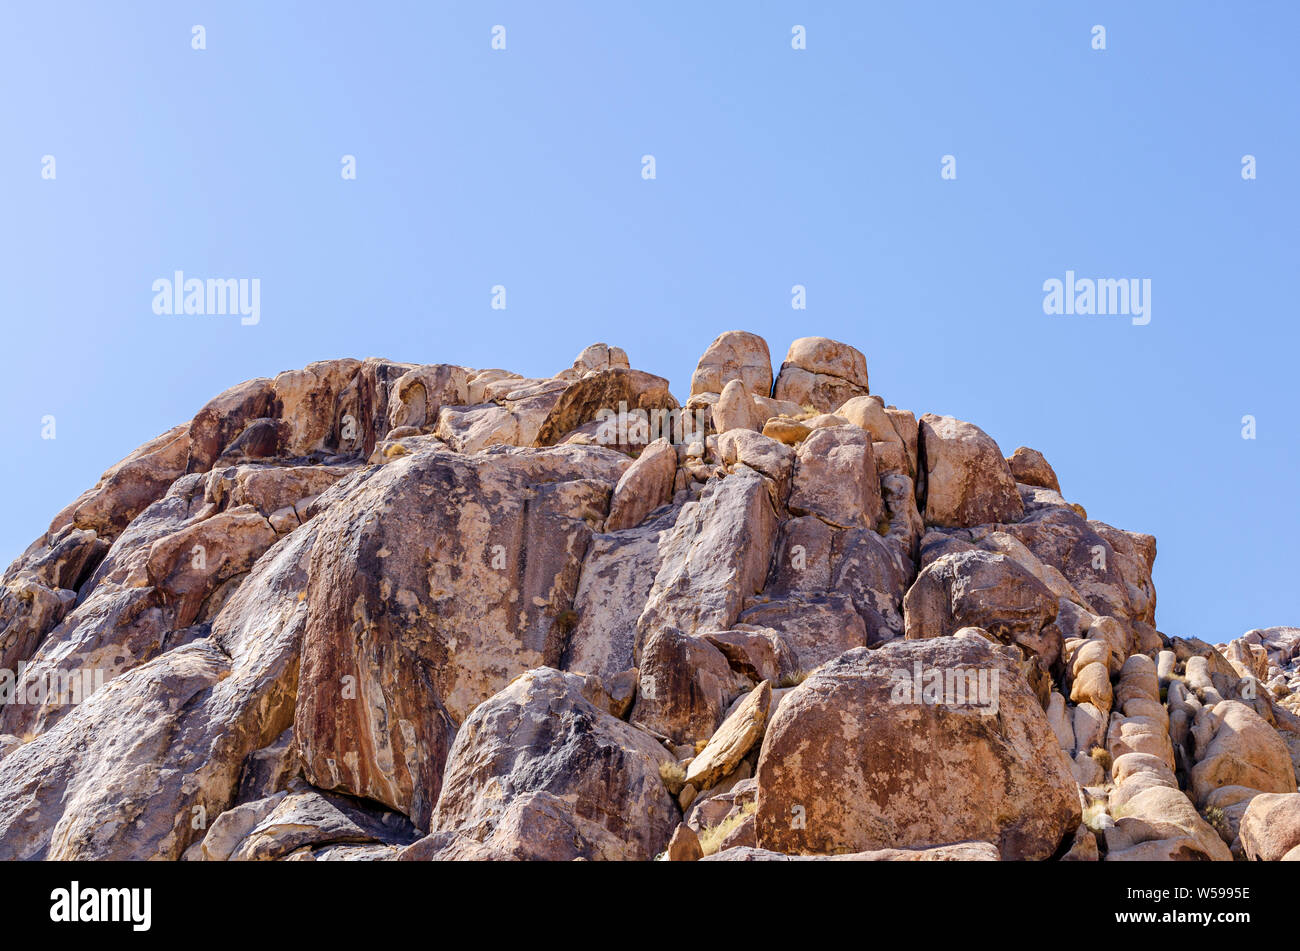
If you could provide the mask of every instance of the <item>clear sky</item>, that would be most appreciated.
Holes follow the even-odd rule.
[[[683,400],[697,356],[719,331],[744,328],[766,336],[778,365],[792,338],[824,334],[865,352],[873,391],[901,407],[973,420],[1009,451],[1023,443],[1045,452],[1069,497],[1096,518],[1159,538],[1157,624],[1166,634],[1226,639],[1258,625],[1300,624],[1297,345],[1300,5],[1291,2],[725,3],[71,3],[6,1],[0,9],[0,267],[4,328],[0,557],[6,564],[107,467],[232,384],[326,358],[365,355],[553,374],[595,340],[624,346],[636,366],[668,376]],[[151,283],[179,270],[199,278],[260,278],[261,319],[155,315]],[[1152,321],[1043,314],[1044,281],[1078,277],[1150,279]],[[807,287],[807,310],[791,309],[792,285]],[[489,307],[496,284],[507,287],[506,311]],[[342,156],[356,156],[356,180],[341,177]],[[956,180],[940,177],[944,155],[956,158]],[[1257,179],[1242,179],[1245,154],[1256,156]],[[1244,415],[1256,417],[1257,439],[1242,439]],[[795,24],[806,28],[806,50],[791,49]],[[506,49],[492,50],[493,26],[505,26]],[[1093,26],[1106,27],[1106,50],[1093,50]],[[204,26],[206,49],[192,49],[192,26]],[[54,415],[56,439],[41,439],[44,416]],[[641,177],[645,154],[655,156],[655,179]],[[54,155],[55,178],[42,178],[43,156]]]

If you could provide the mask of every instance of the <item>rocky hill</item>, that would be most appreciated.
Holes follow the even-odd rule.
[[[1154,538],[1088,519],[1039,452],[1021,447],[1008,456],[974,423],[899,409],[870,394],[864,354],[823,337],[795,340],[775,376],[765,341],[747,332],[724,332],[700,357],[685,406],[616,347],[594,344],[554,378],[374,359],[328,361],[235,386],[107,471],[3,574],[0,626],[0,859],[449,859],[1165,859],[1300,858],[1300,719],[1291,708],[1300,628],[1257,629],[1221,648],[1155,628]]]

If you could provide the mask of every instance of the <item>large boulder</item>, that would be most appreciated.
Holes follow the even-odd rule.
[[[1241,845],[1249,860],[1275,861],[1280,860],[1300,844],[1300,793],[1278,794],[1264,793],[1251,798],[1240,823]]]
[[[869,436],[853,425],[817,429],[798,447],[792,491],[788,503],[790,511],[797,515],[815,515],[833,526],[844,528],[875,528],[881,519],[883,508],[875,460]]]
[[[749,686],[747,679],[733,669],[726,656],[704,636],[690,635],[669,627],[657,629],[644,645],[640,656],[638,691],[630,716],[631,722],[680,743],[707,740],[721,724],[732,701]]]
[[[1232,785],[1245,786],[1269,793],[1295,793],[1297,789],[1296,778],[1287,745],[1275,730],[1247,704],[1234,700],[1219,702],[1213,709],[1214,732],[1198,761],[1189,774],[1189,784],[1198,803],[1203,803],[1216,788]]]
[[[879,468],[897,468],[910,477],[915,476],[915,466],[917,431],[915,420],[911,418],[911,414],[885,407],[883,400],[878,396],[859,396],[851,399],[835,410],[835,415],[842,417],[867,432],[874,445],[886,451],[877,453]],[[885,458],[896,459],[901,465],[896,467],[885,464]]]
[[[794,651],[800,670],[810,671],[847,650],[868,646],[872,641],[863,618],[847,595],[833,593],[812,597],[793,597],[760,602],[739,615],[739,624],[776,630]]]
[[[445,364],[418,366],[397,379],[393,385],[388,400],[388,430],[406,426],[421,428],[435,424],[442,405],[463,405],[468,402],[469,388],[469,371],[463,367]]]
[[[582,678],[542,667],[526,673],[477,708],[462,725],[447,761],[442,790],[428,837],[410,848],[405,858],[447,858],[648,860],[664,849],[679,820],[679,813],[660,776],[660,766],[674,762],[671,755],[651,737],[592,705],[583,694]]]
[[[725,385],[718,399],[712,408],[712,421],[715,432],[724,433],[739,430],[759,431],[766,420],[760,418],[763,413],[756,405],[751,395],[741,380],[733,379]]]
[[[1094,613],[1123,620],[1130,629],[1137,622],[1152,623],[1154,619],[1155,591],[1151,576],[1155,555],[1154,539],[1150,536],[1119,531],[1097,521],[1089,521],[1068,508],[1052,507],[1029,514],[1019,523],[1002,526],[1003,531],[1023,543],[1042,563],[1057,569],[1088,603]]]
[[[1180,790],[1161,785],[1153,785],[1125,801],[1113,826],[1106,828],[1107,861],[1196,860],[1231,861],[1231,853],[1218,834],[1197,812],[1195,807]]]
[[[1024,507],[1009,467],[995,441],[976,425],[950,417],[926,413],[920,420],[920,454],[923,460],[925,483],[925,504],[923,513],[926,524],[953,527],[966,527],[983,524],[1016,521],[1024,514]]]
[[[854,397],[869,394],[867,367],[864,355],[849,345],[821,337],[806,337],[795,340],[791,345],[774,386],[773,395],[776,399],[788,401],[828,414]]]
[[[778,497],[783,497],[788,493],[795,460],[795,451],[788,446],[760,433],[745,429],[733,429],[719,435],[717,440],[718,454],[723,464],[733,468],[737,465],[744,465],[768,478],[776,485]]]
[[[675,447],[665,438],[659,438],[648,445],[636,460],[623,474],[615,486],[605,527],[608,532],[639,526],[650,513],[671,499],[678,461]]]
[[[869,646],[903,634],[902,601],[911,567],[895,545],[872,529],[834,529],[819,517],[809,515],[788,519],[782,524],[780,537],[763,597],[766,601],[807,603],[848,598],[862,619]],[[842,642],[845,631],[816,632],[810,643]],[[761,615],[776,610],[760,604],[752,608]],[[789,617],[789,609],[778,609],[776,614]],[[841,651],[862,643],[845,643]],[[857,628],[851,620],[845,621],[849,628]]]
[[[636,414],[649,418],[650,413],[658,413],[661,428],[677,414],[678,404],[669,391],[668,381],[662,377],[621,366],[612,366],[606,369],[589,372],[559,391],[550,402],[548,411],[538,427],[534,443],[521,443],[525,445],[551,446],[561,442],[565,436],[586,423],[599,419],[617,418],[617,413]]]
[[[877,650],[853,649],[826,665],[786,696],[772,717],[758,762],[758,846],[782,852],[813,853],[855,852],[896,847],[924,847],[969,839],[995,842],[1003,858],[1049,858],[1080,823],[1081,809],[1068,762],[1037,699],[1002,650],[979,636],[893,642]],[[982,703],[943,687],[945,679],[985,689],[973,691]],[[915,680],[922,680],[922,697],[914,696]],[[992,714],[991,688],[996,690],[996,715]]]
[[[356,375],[362,361],[349,358],[314,362],[304,368],[286,371],[276,376],[272,382],[276,414],[289,426],[283,448],[286,455],[296,457],[338,449],[335,408],[340,394]]]
[[[745,599],[762,590],[777,529],[777,520],[768,488],[769,480],[744,465],[731,474],[707,484],[699,500],[685,503],[671,532],[659,542],[660,566],[638,626],[644,635],[667,625],[688,633],[728,630],[734,623]]]
[[[705,393],[721,393],[728,382],[738,379],[749,393],[762,397],[769,397],[772,387],[772,369],[769,349],[762,337],[743,331],[730,331],[722,333],[712,342],[701,357],[692,376],[690,390],[690,396]]]
[[[903,601],[912,572],[912,564],[892,533],[884,538],[871,529],[859,529],[836,533],[832,549],[834,562],[830,591],[849,597],[864,622],[870,645],[904,635],[905,625]]]
[[[1005,555],[979,550],[972,550],[942,556],[926,566],[906,594],[903,603],[908,640],[947,636],[966,626],[980,627],[1007,643],[1018,643],[1041,655],[1053,653],[1044,643],[1043,630],[1057,615],[1058,602],[1051,591],[1015,560]]]
[[[1046,488],[1059,494],[1060,486],[1055,472],[1041,452],[1027,447],[1018,447],[1007,460],[1012,475],[1017,483]]]

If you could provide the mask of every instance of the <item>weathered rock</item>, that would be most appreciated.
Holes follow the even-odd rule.
[[[794,674],[800,669],[798,655],[783,635],[772,629],[749,626],[742,626],[730,631],[706,633],[702,636],[725,656],[733,670],[754,682],[770,681],[779,682],[784,678]]]
[[[795,454],[789,447],[765,435],[746,429],[732,429],[718,436],[718,448],[722,463],[728,466],[745,465],[773,481],[778,487],[778,495],[784,497],[788,489],[793,471]]]
[[[415,830],[405,818],[343,797],[313,790],[278,795],[268,802],[271,807],[239,839],[226,856],[230,861],[268,861],[282,858],[303,847],[315,848],[346,843],[374,843],[391,846],[409,845],[416,837]],[[209,849],[208,839],[217,828],[216,824],[204,841],[204,859],[217,859],[217,852],[225,849],[225,835],[219,849]],[[258,807],[261,803],[253,803],[243,808]]]
[[[660,438],[648,445],[634,463],[623,473],[615,487],[610,505],[610,511],[604,529],[611,532],[640,525],[651,512],[670,501],[677,467],[677,452],[667,439]]]
[[[1105,833],[1108,861],[1179,860],[1202,860],[1231,861],[1231,853],[1211,826],[1199,815],[1190,801],[1178,789],[1156,786],[1145,790],[1125,803],[1123,813]]]
[[[704,857],[696,832],[683,822],[676,828],[668,844],[666,857],[668,861],[696,861]]]
[[[765,421],[761,434],[783,444],[791,446],[796,445],[806,438],[812,432],[812,428],[795,419],[784,416],[775,416]]]
[[[723,834],[717,845],[718,851],[724,851],[736,848],[757,846],[756,835],[756,825],[753,813],[740,815],[736,824]]]
[[[1115,757],[1110,770],[1116,786],[1109,795],[1108,806],[1113,815],[1120,815],[1127,802],[1146,789],[1157,786],[1178,790],[1179,786],[1176,776],[1166,761],[1159,756],[1146,753],[1131,752]]]
[[[0,670],[12,671],[33,655],[46,636],[75,606],[78,590],[84,585],[109,549],[109,545],[92,530],[84,530],[68,525],[58,531],[47,533],[31,545],[0,577]]]
[[[28,695],[28,702],[6,706],[0,721],[6,731],[18,734],[39,733],[51,727],[81,699],[62,688],[67,680],[74,687],[88,677],[99,685],[152,658],[174,644],[168,642],[174,632],[196,623],[207,601],[226,580],[245,574],[278,537],[264,516],[247,503],[222,512],[211,512],[213,505],[200,510],[204,480],[198,475],[182,479],[165,497],[149,507],[123,531],[96,570],[88,597],[70,612],[30,658],[17,688]],[[39,688],[46,696],[33,700],[32,691]]]
[[[1060,644],[1044,642],[1043,628],[1057,616],[1058,602],[1048,589],[1016,561],[1006,556],[977,550],[946,555],[930,563],[907,592],[903,603],[907,639],[947,636],[966,626],[980,627],[1007,643],[1018,643],[1039,654],[1059,656]]]
[[[877,396],[858,396],[847,401],[835,411],[836,415],[865,430],[869,435],[874,447],[884,443],[888,457],[897,460],[896,465],[881,466],[882,452],[876,451],[878,467],[896,469],[909,476],[915,476],[916,436],[915,420],[910,423],[910,443],[899,430],[903,427],[900,416],[886,409],[882,399]]]
[[[986,842],[963,842],[926,848],[904,849],[885,849],[833,855],[792,855],[755,847],[738,846],[704,857],[704,861],[944,861],[997,861],[1001,858],[996,845]]]
[[[854,397],[869,394],[866,360],[864,356],[851,346],[821,337],[808,337],[795,340],[791,345],[774,386],[772,395],[777,399],[786,400],[823,412],[829,412]]]
[[[763,397],[769,396],[772,388],[772,371],[770,354],[766,342],[757,335],[741,331],[728,331],[716,337],[701,357],[692,376],[690,391],[691,396],[701,393],[721,393],[729,381],[740,380],[748,392]]]
[[[1058,691],[1052,691],[1047,710],[1048,719],[1060,747],[1068,753],[1072,755],[1075,747],[1075,737],[1071,717],[1067,710],[1065,699]]]
[[[605,518],[610,489],[626,467],[626,458],[606,449],[568,445],[543,451],[498,450],[470,457],[433,449],[403,457],[372,473],[316,520],[322,540],[314,552],[306,598],[310,608],[295,731],[306,778],[316,786],[372,799],[409,816],[418,828],[426,828],[456,723],[525,669],[559,663],[568,631],[561,618],[572,606],[584,554],[596,526]]]
[[[905,626],[903,601],[911,571],[911,562],[893,542],[892,534],[883,538],[872,529],[857,529],[836,533],[832,548],[834,564],[829,592],[849,597],[864,622],[869,646],[903,635]]]
[[[1107,734],[1106,747],[1112,758],[1116,759],[1128,753],[1144,753],[1156,756],[1164,761],[1172,771],[1176,765],[1172,745],[1165,725],[1160,720],[1142,716],[1120,717],[1112,718]]]
[[[603,677],[611,676],[636,665],[637,623],[647,602],[660,566],[660,542],[676,525],[679,509],[666,507],[638,527],[593,536],[587,550],[573,604],[576,617],[561,656],[561,669],[593,673]]]
[[[241,804],[222,812],[212,823],[199,845],[198,859],[206,861],[227,861],[244,838],[286,797],[287,792],[279,792],[270,796]]]
[[[1070,770],[1043,711],[1007,656],[978,636],[894,642],[876,651],[852,650],[819,670],[786,697],[772,718],[758,763],[758,842],[763,848],[806,853],[852,852],[900,845],[909,846],[973,839],[997,841],[1002,858],[1047,858],[1079,826],[1081,810]],[[972,704],[902,703],[899,684],[910,681],[915,664],[927,670],[973,669],[998,673],[998,715]]]
[[[1077,677],[1083,669],[1093,664],[1101,665],[1106,672],[1111,669],[1112,648],[1110,642],[1101,637],[1083,639],[1076,642],[1077,646],[1069,655],[1070,676]]]
[[[1109,860],[1255,857],[1297,860],[1290,822],[1300,750],[1300,628],[1261,628],[1218,648],[1192,638],[1167,638],[1155,629],[1154,537],[1102,524],[1065,498],[1047,460],[1023,447],[1006,459],[978,428],[946,417],[916,417],[869,395],[863,354],[821,337],[795,341],[774,387],[766,343],[749,334],[722,335],[701,360],[684,413],[661,378],[632,369],[622,349],[595,343],[553,377],[376,359],[327,361],[234,387],[109,470],[0,576],[0,703],[0,749],[0,858],[370,860],[432,858],[633,858],[668,857],[779,858],[776,849],[858,860],[1023,857],[1095,860],[1103,833]],[[944,668],[998,671],[998,694],[907,704],[903,684]],[[100,676],[70,702],[41,689],[48,677]],[[1075,780],[1108,808],[1080,826]]]
[[[616,368],[629,368],[630,364],[626,352],[621,348],[598,342],[585,347],[575,359],[570,369],[556,375],[565,378],[580,378],[590,372]]]
[[[1023,515],[1024,509],[1009,468],[996,443],[977,426],[951,417],[926,414],[920,420],[920,450],[925,472],[925,505],[923,513],[926,524],[959,527],[1015,521]]]
[[[1145,700],[1160,704],[1160,685],[1155,664],[1152,659],[1142,654],[1134,654],[1125,660],[1120,675],[1120,679],[1115,691],[1115,700],[1118,705],[1123,705],[1135,700]]]
[[[1127,533],[1124,538],[1101,523],[1087,521],[1071,510],[1063,508],[1051,508],[1027,515],[1023,521],[1002,527],[1004,531],[1018,539],[1044,563],[1055,568],[1086,598],[1094,613],[1125,620],[1138,620],[1150,623],[1154,616],[1155,601],[1149,563],[1144,553],[1142,558],[1128,557],[1116,549],[1111,542],[1128,543]],[[1154,539],[1149,554],[1154,559]]]
[[[1214,789],[1230,785],[1246,786],[1268,793],[1295,793],[1297,788],[1295,774],[1285,742],[1253,709],[1238,700],[1220,702],[1214,709],[1215,730],[1206,748],[1189,774],[1189,785],[1197,802],[1203,802]]]
[[[738,379],[733,379],[725,385],[712,410],[713,429],[720,434],[739,429],[757,431],[762,424],[759,418],[759,413],[744,383]]]
[[[869,641],[866,626],[849,597],[837,594],[829,594],[824,596],[777,599],[760,603],[742,613],[739,618],[739,624],[773,629],[778,632],[795,653],[799,670],[809,671],[849,649],[868,646]]]
[[[300,769],[296,748],[293,741],[293,732],[291,726],[267,746],[249,753],[242,766],[236,800],[242,804],[266,798],[286,789],[298,774]]]
[[[1007,460],[1013,478],[1018,483],[1046,488],[1059,494],[1061,490],[1056,474],[1041,452],[1025,447],[1018,447]]]
[[[1249,860],[1276,861],[1281,860],[1300,844],[1300,793],[1278,794],[1264,793],[1251,798],[1240,823],[1241,843],[1246,856]]]
[[[1105,714],[1110,711],[1113,700],[1112,687],[1106,667],[1099,663],[1092,663],[1084,667],[1075,677],[1070,696],[1071,701],[1077,703],[1088,702]]]
[[[655,631],[645,643],[640,656],[638,693],[631,712],[631,722],[680,743],[709,739],[721,724],[731,702],[749,684],[747,679],[733,671],[725,656],[706,639],[665,627]]]
[[[475,710],[462,725],[451,752],[429,837],[411,848],[409,857],[482,857],[520,859],[567,860],[575,858],[649,860],[664,849],[678,822],[678,813],[659,775],[660,764],[673,762],[671,755],[649,736],[591,705],[582,695],[580,682],[573,675],[544,668],[529,671]]]
[[[703,749],[692,761],[686,773],[686,782],[701,790],[707,790],[732,771],[762,736],[766,726],[771,699],[771,683],[765,680],[749,694],[736,710],[730,714]]]
[[[875,528],[880,521],[883,511],[878,476],[869,438],[855,426],[836,426],[816,430],[798,447],[792,492],[788,503],[790,511],[798,515],[815,515],[833,526],[843,528]]]
[[[1100,856],[1096,836],[1086,825],[1081,824],[1076,831],[1074,839],[1068,851],[1061,857],[1061,861],[1079,861],[1092,862],[1100,860]]]
[[[1101,763],[1088,752],[1081,750],[1074,754],[1071,764],[1071,771],[1078,785],[1082,787],[1099,786],[1105,782],[1106,772]]]
[[[306,562],[316,535],[314,522],[291,534],[267,552],[213,622],[211,636],[180,646],[114,679],[45,732],[0,761],[0,857],[67,859],[177,859],[196,838],[195,816],[217,816],[232,802],[246,755],[271,743],[291,723],[306,605],[298,596],[306,587]]]
[[[778,525],[764,477],[746,467],[738,467],[737,471],[706,486],[699,501],[684,504],[673,529],[660,542],[660,566],[638,626],[647,633],[669,625],[687,633],[727,630],[734,624],[745,598],[760,592],[767,574],[770,556]]]
[[[532,446],[550,408],[544,397],[525,405],[505,406],[489,403],[465,407],[441,407],[435,429],[435,436],[459,453],[473,454],[497,445],[512,446]]]
[[[10,753],[22,746],[23,742],[21,738],[10,734],[0,734],[0,759],[2,759]]]
[[[276,376],[272,382],[274,405],[278,410],[277,414],[289,427],[283,450],[290,457],[306,456],[313,453],[339,449],[336,406],[340,395],[356,375],[362,363],[354,358],[315,362],[302,369],[286,371]]]
[[[566,435],[584,424],[597,419],[616,421],[618,413],[635,414],[648,420],[645,438],[629,439],[634,443],[646,444],[659,437],[650,433],[649,414],[656,413],[660,421],[659,428],[669,425],[680,407],[669,391],[667,379],[621,366],[612,366],[606,369],[589,372],[554,394],[553,399],[543,396],[549,403],[547,413],[538,426],[535,440],[520,445],[552,446],[562,441]],[[529,397],[525,394],[510,393],[506,398],[521,397],[516,403],[528,403]]]
[[[1076,739],[1076,753],[1090,754],[1093,749],[1102,746],[1105,740],[1108,721],[1107,714],[1086,700],[1074,707],[1073,726]]]

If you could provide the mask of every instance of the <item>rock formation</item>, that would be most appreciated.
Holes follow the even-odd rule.
[[[897,409],[869,391],[866,356],[845,343],[814,337],[795,339],[776,374],[764,340],[737,331],[721,334],[698,360],[685,406],[618,348],[595,343],[553,377],[527,379],[505,370],[341,359],[237,385],[106,471],[0,577],[0,858],[230,860],[624,859],[1073,860],[1300,858],[1300,628],[1257,629],[1222,647],[1155,629],[1154,538],[1090,520],[1040,452],[1020,446],[1009,457],[973,422]]]

